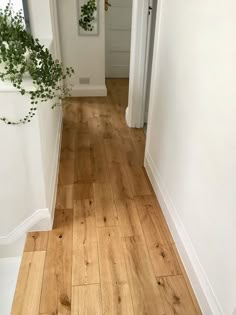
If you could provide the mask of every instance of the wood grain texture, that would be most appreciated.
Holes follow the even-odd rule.
[[[136,204],[138,211],[140,220],[142,225],[146,240],[148,245],[152,247],[159,244],[164,244],[173,243],[173,240],[160,208],[159,207],[157,202],[153,196],[140,196],[135,198]]]
[[[73,207],[73,185],[58,185],[57,197],[56,204],[56,209],[72,209]]]
[[[139,219],[135,202],[131,199],[119,199],[115,201],[116,203],[117,210],[118,216],[118,222],[120,229],[121,233],[123,237],[128,236],[133,236],[138,235],[136,234],[142,235],[142,231]]]
[[[96,284],[100,282],[99,268],[98,257],[98,249],[96,243],[92,243],[84,245],[77,244],[75,237],[73,244],[73,258],[72,281],[72,285],[74,286],[90,284]]]
[[[148,243],[148,248],[155,275],[156,277],[165,276],[177,275],[181,274],[181,270],[178,263],[176,256],[172,247],[172,245],[166,244],[160,244],[160,243],[153,247],[151,247]]]
[[[74,185],[74,200],[81,200],[88,199],[92,199],[94,198],[94,194],[93,185],[92,183],[79,183]]]
[[[59,184],[66,185],[74,184],[74,160],[68,159],[64,159],[60,161],[59,178],[58,180]]]
[[[101,286],[102,296],[103,315],[134,315],[133,306],[129,287],[128,283],[124,283],[102,282]]]
[[[97,241],[96,232],[96,223],[94,207],[94,202],[91,200],[78,200],[74,202],[74,208],[73,229],[73,242],[78,245],[80,244],[82,245],[88,243],[93,243]]]
[[[139,238],[133,237],[128,237],[124,239],[124,247],[126,264],[130,287],[134,310],[135,314],[164,315],[165,313],[161,293],[158,287],[157,287],[155,278],[145,245]]]
[[[188,288],[188,290],[190,294],[196,310],[198,315],[202,315],[202,313],[195,295],[192,288],[191,284],[189,280],[186,272],[181,259],[178,252],[177,248],[175,244],[173,244],[172,247],[175,253],[175,255],[178,261],[179,267],[180,265],[181,272],[185,280],[185,282]]]
[[[113,165],[109,167],[109,171],[112,188],[114,199],[121,199],[128,198],[132,198],[132,193],[128,179],[126,172],[124,167],[117,164],[113,164]]]
[[[75,147],[76,131],[72,129],[66,129],[64,126],[62,136],[61,153],[61,157],[60,155],[61,160],[66,159],[72,159],[72,161],[75,157]]]
[[[127,280],[127,275],[123,253],[122,244],[119,231],[117,227],[113,227],[111,228],[107,227],[105,228],[99,228],[98,231],[99,257],[100,268],[101,284],[102,300],[103,310],[103,314],[110,315],[127,314],[133,314],[132,300],[131,299],[130,292]]]
[[[133,196],[147,195],[151,195],[152,193],[149,187],[149,185],[144,174],[142,167],[136,166],[127,166],[126,165],[125,170],[128,176],[128,178]]]
[[[92,285],[80,286],[73,287],[72,309],[72,315],[102,315],[101,295],[100,286],[96,284]]]
[[[113,197],[111,185],[110,183],[94,183],[94,195],[95,201],[97,201],[103,199],[113,199]]]
[[[117,139],[107,139],[103,142],[105,142],[105,147],[107,158],[109,164],[118,164],[122,165],[125,161],[123,156],[122,153],[120,141]]]
[[[102,228],[97,228],[98,238],[99,258],[101,282],[103,283],[107,282],[112,283],[119,283],[127,282],[127,276],[123,251],[119,230],[117,227],[106,227]]]
[[[107,164],[107,160],[103,138],[97,138],[92,142],[93,162],[94,178],[94,182],[99,183],[105,183],[109,182],[109,174]]]
[[[80,152],[89,152],[91,148],[91,138],[89,133],[86,133],[82,134],[77,131],[76,142],[75,144],[76,156],[80,154]]]
[[[40,232],[31,232],[27,234],[26,241],[24,249],[24,252],[37,251],[46,251],[47,247],[48,239],[48,234],[50,234],[46,231],[42,231]]]
[[[94,179],[94,169],[93,158],[92,160],[93,154],[91,149],[89,152],[82,151],[80,152],[76,155],[75,164],[75,172],[74,177],[75,183],[93,183]]]
[[[55,214],[54,230],[50,232],[49,236],[47,252],[46,256],[42,290],[40,306],[40,313],[54,313],[58,312],[60,314],[66,315],[71,313],[71,293],[72,281],[71,277],[72,263],[72,232],[73,212],[70,210],[57,210]]]
[[[45,257],[46,253],[44,250],[39,252],[27,252],[23,255],[21,264],[21,268],[19,273],[17,285],[15,293],[11,315],[27,315],[38,314],[39,310],[41,290],[42,286]]]
[[[182,314],[191,315],[196,315],[198,314],[195,308],[182,274],[177,276],[174,276],[162,278],[157,278],[157,284],[161,291],[164,303],[165,311],[167,315],[184,315]]]
[[[116,226],[118,223],[117,217],[117,213],[114,201],[111,199],[99,199],[95,201],[96,224],[97,227],[114,226]]]

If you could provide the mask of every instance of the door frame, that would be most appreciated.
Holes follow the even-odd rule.
[[[133,0],[132,14],[131,37],[130,65],[129,84],[129,90],[128,105],[125,116],[127,125],[132,128],[143,128],[144,124],[145,104],[145,74],[147,61],[146,57],[147,47],[148,25],[149,1],[145,0]],[[157,14],[156,19],[157,23],[161,22],[160,21],[160,0],[158,2]]]

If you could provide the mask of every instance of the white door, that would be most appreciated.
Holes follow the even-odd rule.
[[[108,11],[106,11],[106,78],[129,78],[130,55],[131,33],[132,6],[132,0],[108,0],[110,6],[108,6]]]

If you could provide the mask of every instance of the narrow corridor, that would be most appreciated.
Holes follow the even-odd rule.
[[[70,315],[119,315],[172,315],[176,314],[183,315],[201,314],[180,260],[174,243],[143,166],[145,142],[144,130],[136,129],[129,129],[126,125],[124,117],[128,94],[128,79],[107,80],[108,98],[71,98],[71,104],[65,105],[58,189],[54,225],[54,229],[49,232],[29,233],[27,240],[13,305],[12,314],[33,315]]]

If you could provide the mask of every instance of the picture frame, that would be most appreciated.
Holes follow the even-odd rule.
[[[99,0],[77,0],[77,6],[78,16],[77,20],[78,24],[78,35],[83,36],[98,36],[99,32]]]

